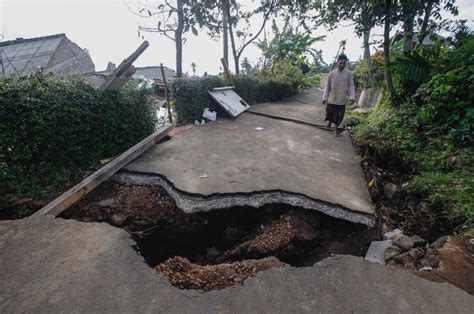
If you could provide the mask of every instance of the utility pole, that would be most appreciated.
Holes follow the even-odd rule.
[[[347,40],[342,40],[340,43],[337,53],[334,59],[334,61],[332,65],[331,70],[334,69],[337,61],[337,59],[341,51],[341,54],[344,54],[345,50],[345,47]]]

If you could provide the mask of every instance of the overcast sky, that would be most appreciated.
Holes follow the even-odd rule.
[[[88,49],[96,66],[96,70],[104,70],[109,60],[117,64],[134,51],[143,40],[138,35],[138,25],[144,25],[144,21],[130,12],[123,0],[47,0],[43,1],[23,0],[0,0],[0,40],[10,40],[19,37],[27,38],[64,33],[81,47]],[[222,42],[210,39],[205,32],[200,32],[197,37],[190,33],[186,35],[187,40],[184,46],[183,57],[183,70],[191,72],[191,63],[195,62],[197,66],[197,74],[201,75],[206,70],[210,75],[219,72],[220,62],[222,55]],[[314,35],[327,35],[326,41],[314,44],[314,48],[323,50],[323,59],[329,63],[336,54],[340,41],[346,39],[347,43],[346,53],[351,60],[356,60],[362,56],[361,39],[357,37],[348,22],[331,33],[324,29],[319,29]],[[160,62],[169,67],[175,69],[175,55],[174,42],[162,36],[152,33],[143,33],[145,39],[150,42],[150,46],[140,58],[134,64],[139,66],[159,65]],[[470,26],[474,17],[474,0],[457,0],[461,15],[456,17],[471,20]],[[249,45],[244,52],[243,57],[247,57],[254,62],[260,57],[260,50],[253,45]],[[138,6],[136,0],[125,0],[133,8]],[[381,29],[375,29],[374,36],[381,35]],[[257,28],[259,23],[254,23],[253,27]],[[266,31],[270,33],[270,23]],[[255,1],[242,1],[246,3]]]

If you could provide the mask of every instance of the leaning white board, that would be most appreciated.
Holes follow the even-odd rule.
[[[231,117],[235,118],[243,112],[250,108],[250,107],[233,89],[232,91],[233,86],[229,87],[212,89],[209,93],[216,101],[216,102],[228,112]]]

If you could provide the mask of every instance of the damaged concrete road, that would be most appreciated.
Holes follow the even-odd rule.
[[[263,103],[252,106],[249,110],[249,112],[259,114],[266,115],[277,118],[293,120],[293,121],[311,124],[322,125],[327,124],[324,122],[325,116],[325,108],[322,104],[322,98],[324,91],[318,88],[310,88],[297,95],[281,101],[272,103]]]
[[[361,258],[338,255],[319,262],[312,267],[296,268],[276,268],[258,273],[255,277],[246,279],[243,284],[222,290],[205,293],[175,288],[163,277],[145,264],[143,258],[133,250],[134,242],[126,231],[98,223],[86,223],[43,216],[21,220],[0,222],[0,312],[46,312],[83,313],[177,312],[184,313],[209,312],[323,312],[392,313],[396,312],[425,313],[470,313],[474,307],[474,297],[452,285],[434,283],[417,277],[407,272],[365,261]]]
[[[117,181],[138,184],[161,184],[175,200],[179,208],[188,213],[237,206],[252,206],[257,207],[271,203],[279,203],[317,210],[334,217],[371,226],[374,224],[373,210],[366,185],[351,141],[347,134],[337,139],[332,133],[312,126],[246,113],[233,120],[221,119],[216,123],[198,127],[186,127],[178,130],[171,139],[152,148],[133,162],[126,166],[125,170],[114,177]],[[315,105],[304,104],[304,108],[298,107],[302,103],[296,98],[287,101],[304,111],[311,107],[315,112],[321,110],[322,104],[317,105],[317,95],[301,94],[300,98],[315,100]],[[282,110],[287,110],[280,103],[264,104],[267,108],[272,105]],[[258,126],[264,129],[257,131]]]

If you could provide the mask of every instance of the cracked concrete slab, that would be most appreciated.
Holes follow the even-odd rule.
[[[180,193],[207,198],[222,198],[233,204],[232,198],[240,197],[244,202],[236,205],[252,205],[253,200],[249,198],[245,203],[245,196],[259,196],[260,202],[265,198],[273,203],[277,202],[274,197],[266,197],[275,192],[306,202],[305,208],[315,209],[332,216],[370,225],[374,224],[373,211],[365,181],[351,141],[347,134],[337,138],[330,132],[311,126],[244,113],[235,120],[220,119],[219,123],[209,124],[204,127],[185,127],[177,130],[171,139],[154,147],[125,167],[126,171],[151,175],[155,173]],[[262,127],[261,132],[254,129],[258,127]],[[295,201],[286,203],[294,206]]]
[[[322,261],[311,267],[274,269],[258,273],[256,277],[246,279],[243,284],[222,290],[205,293],[175,288],[165,278],[146,265],[143,259],[133,248],[135,243],[126,232],[102,223],[85,223],[42,216],[20,220],[0,222],[0,312],[5,313],[33,312],[38,313],[147,313],[155,312],[174,313],[212,313],[249,312],[264,313],[268,312],[285,313],[303,312],[346,313],[470,313],[474,307],[474,297],[448,283],[438,284],[417,277],[401,270],[368,262],[361,258],[348,256],[335,256]]]
[[[270,103],[263,103],[252,106],[248,111],[254,113],[267,115],[286,119],[290,119],[310,124],[325,125],[324,118],[325,120],[325,108],[322,104],[323,89],[318,88],[309,88],[298,95],[278,102]]]

